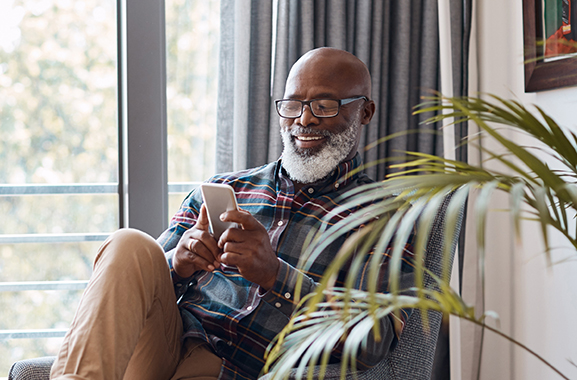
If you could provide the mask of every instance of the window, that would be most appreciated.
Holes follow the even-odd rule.
[[[0,3],[0,188],[0,305],[0,377],[7,372],[12,362],[26,358],[56,354],[91,272],[92,261],[99,245],[113,231],[122,226],[135,226],[156,235],[167,223],[167,215],[175,212],[185,193],[214,171],[214,159],[219,26],[219,0],[166,0],[166,10],[158,9],[158,5],[138,0],[7,0]],[[166,40],[150,38],[140,52],[159,51],[157,61],[148,66],[136,63],[139,53],[132,47],[138,44],[122,28],[129,30],[158,18],[164,12],[166,16]],[[138,93],[155,94],[154,107],[139,107]],[[163,204],[169,193],[170,206],[141,212],[143,203]],[[158,183],[157,189],[145,189],[146,198],[139,201],[142,181]],[[166,66],[167,82],[150,83],[157,75]],[[155,153],[136,148],[147,143],[155,144]],[[157,155],[151,160],[160,164],[151,168],[147,161],[151,155]],[[152,219],[158,222],[150,230],[146,223]],[[139,122],[140,118],[151,120],[149,126]],[[168,119],[166,128],[161,125],[163,118]],[[141,141],[153,134],[153,141]]]
[[[0,342],[0,373],[7,373],[10,363],[25,356],[54,353],[60,343],[59,335],[66,330],[78,302],[85,280],[90,277],[92,257],[101,240],[118,227],[118,144],[116,115],[116,29],[115,2],[111,0],[87,1],[40,0],[36,1],[10,0],[0,3],[0,160],[0,212],[3,221],[0,225],[0,290],[0,329],[5,332],[4,337],[32,337],[17,339],[5,339]],[[32,286],[21,281],[43,283]],[[24,291],[23,285],[33,289]]]

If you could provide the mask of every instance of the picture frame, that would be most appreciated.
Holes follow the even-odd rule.
[[[534,92],[555,89],[570,86],[577,85],[577,56],[573,55],[553,60],[545,60],[544,54],[543,21],[543,0],[523,0],[523,24],[524,46],[525,88],[525,92]],[[577,25],[577,20],[574,20],[574,25]]]

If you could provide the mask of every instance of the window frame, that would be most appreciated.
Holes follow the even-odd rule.
[[[119,34],[118,43],[118,82],[119,174],[120,228],[126,227],[137,228],[153,236],[157,236],[168,227],[166,216],[168,212],[166,79],[165,0],[159,0],[118,0],[117,22]]]

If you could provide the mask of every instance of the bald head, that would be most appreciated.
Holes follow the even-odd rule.
[[[343,98],[351,94],[358,95],[363,95],[370,99],[371,97],[371,77],[368,69],[362,61],[352,54],[346,51],[334,48],[323,47],[306,52],[292,67],[287,78],[287,86],[285,90],[285,95],[289,95],[289,88],[297,78],[299,82],[306,83],[312,83],[313,78],[315,83],[325,83],[334,87],[336,91],[342,91],[349,92],[349,94],[342,94]]]

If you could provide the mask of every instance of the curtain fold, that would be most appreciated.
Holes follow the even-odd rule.
[[[359,149],[366,164],[402,154],[406,151],[416,151],[442,155],[442,138],[433,132],[438,126],[420,124],[428,115],[412,116],[412,108],[421,102],[421,97],[439,88],[438,20],[436,0],[356,0],[279,0],[276,5],[269,0],[222,0],[222,32],[217,125],[217,171],[226,171],[261,165],[278,158],[282,151],[278,120],[274,107],[274,100],[282,97],[286,78],[291,65],[305,52],[316,47],[329,46],[350,51],[366,63],[373,76],[373,99],[378,107],[372,122],[364,130]],[[417,129],[419,133],[408,134],[378,145],[366,151],[364,147],[393,133]],[[366,169],[367,174],[377,180],[382,180],[389,171],[387,162]]]
[[[217,114],[217,141],[216,168],[218,172],[237,170],[259,165],[269,162],[268,149],[262,149],[268,145],[271,134],[269,123],[271,110],[270,106],[271,60],[272,43],[271,34],[273,22],[273,3],[269,1],[245,0],[240,1],[221,0],[221,41],[219,61],[219,76]],[[274,139],[279,132],[272,130]]]

